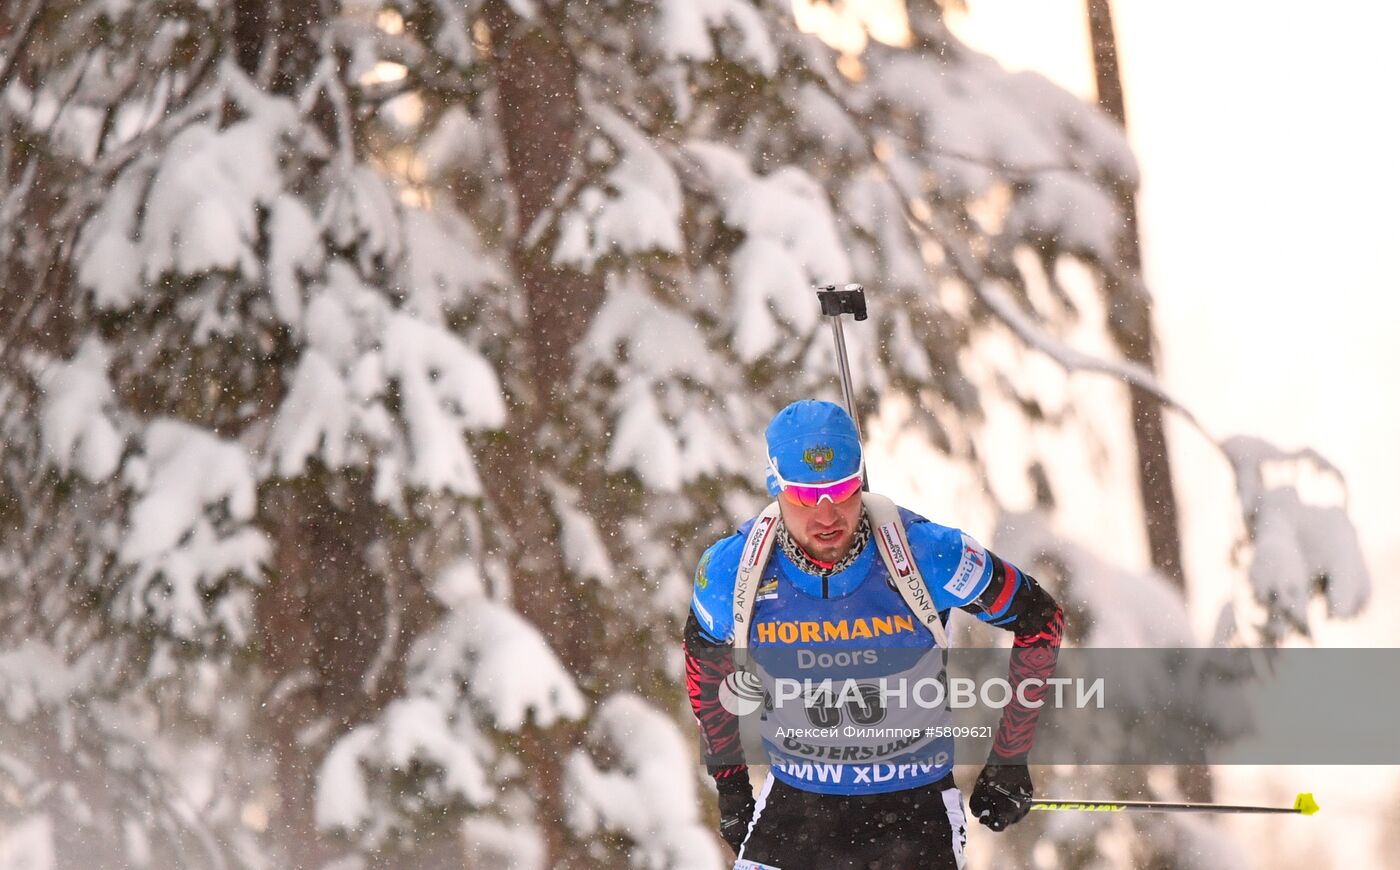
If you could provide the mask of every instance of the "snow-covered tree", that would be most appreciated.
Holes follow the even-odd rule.
[[[850,347],[863,400],[908,409],[908,423],[953,463],[984,479],[990,462],[975,446],[990,388],[1013,398],[1029,426],[1057,426],[1008,377],[1008,360],[987,359],[986,335],[1013,335],[1062,364],[1142,380],[1131,366],[1091,359],[1055,338],[1062,273],[1096,287],[1121,225],[1111,190],[1136,178],[1131,153],[1110,121],[1034,74],[1011,74],[956,43],[932,8],[914,7],[915,46],[873,51],[861,82],[839,74],[830,48],[796,29],[787,3],[743,0],[442,0],[141,3],[62,0],[12,4],[0,13],[0,268],[5,285],[0,413],[4,436],[0,677],[7,818],[67,866],[459,866],[462,860],[519,867],[717,867],[721,851],[704,826],[685,744],[676,645],[698,549],[761,503],[760,431],[772,411],[798,396],[833,394],[833,362],[810,291],[813,284],[866,282],[879,300]],[[1361,606],[1365,581],[1342,513],[1324,538],[1293,522],[1308,508],[1253,471],[1270,455],[1260,442],[1232,442],[1258,552],[1297,571],[1271,572],[1265,613],[1302,616],[1319,571],[1337,613]]]

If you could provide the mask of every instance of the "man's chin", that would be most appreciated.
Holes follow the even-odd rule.
[[[834,562],[839,560],[849,548],[850,541],[838,538],[832,543],[824,543],[818,540],[813,541],[814,547],[807,551],[819,560],[825,562]]]

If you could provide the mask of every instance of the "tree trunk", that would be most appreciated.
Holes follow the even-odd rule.
[[[555,202],[573,167],[582,116],[574,59],[542,12],[536,20],[521,19],[504,0],[494,0],[484,7],[496,90],[496,107],[517,223],[511,250],[512,267],[525,294],[528,323],[524,353],[507,376],[511,405],[507,434],[481,455],[484,475],[503,526],[517,542],[512,567],[513,606],[541,632],[564,664],[586,689],[609,672],[608,663],[599,659],[592,634],[597,628],[575,603],[557,541],[557,527],[546,484],[561,428],[550,423],[569,419],[568,391],[573,372],[573,350],[603,301],[602,278],[553,265],[547,243],[530,246],[531,228]],[[553,868],[590,867],[595,863],[565,833],[562,776],[568,750],[579,742],[575,726],[561,725],[545,735],[528,726],[521,745]]]
[[[1161,404],[1149,393],[1137,387],[1131,387],[1131,415],[1137,453],[1138,478],[1151,560],[1154,568],[1185,592],[1178,516]],[[1126,358],[1156,373],[1151,302],[1143,281],[1135,190],[1125,185],[1117,191],[1120,209],[1125,223],[1120,239],[1117,268],[1106,269],[1107,298],[1111,300],[1110,333]],[[1087,0],[1092,49],[1099,105],[1127,130],[1126,108],[1109,0]]]
[[[1152,565],[1187,597],[1182,560],[1178,510],[1174,493],[1162,404],[1148,392],[1136,386],[1130,387],[1132,424],[1135,438],[1140,493]],[[1125,184],[1116,192],[1125,224],[1120,239],[1117,268],[1105,270],[1107,298],[1112,300],[1109,322],[1111,335],[1124,356],[1156,375],[1151,300],[1143,281],[1135,190]],[[1110,0],[1086,0],[1099,105],[1127,131],[1126,101],[1122,83]],[[1203,765],[1187,765],[1178,770],[1178,781],[1190,801],[1211,802],[1213,789],[1210,767]]]
[[[404,553],[395,553],[396,537],[387,511],[374,499],[368,479],[321,471],[298,481],[264,487],[264,512],[274,551],[268,586],[258,595],[255,614],[262,671],[271,689],[260,726],[275,755],[278,805],[271,814],[270,839],[292,867],[318,868],[347,851],[344,843],[316,828],[315,807],[318,768],[332,742],[357,725],[376,717],[386,703],[402,693],[404,657],[411,640],[438,612]],[[234,50],[239,66],[268,90],[283,95],[300,92],[321,57],[319,44],[327,10],[321,0],[274,0],[268,3],[238,4],[233,23]],[[459,836],[454,828],[415,834],[410,848],[393,843],[368,866],[461,867],[464,860]],[[312,113],[312,121],[328,132],[334,122],[324,101]],[[384,565],[372,565],[370,546],[384,548]]]
[[[267,514],[274,545],[273,569],[268,586],[257,599],[260,658],[272,686],[264,721],[275,753],[280,805],[272,814],[272,837],[294,867],[321,867],[341,851],[316,828],[314,808],[317,767],[330,743],[375,710],[362,689],[365,669],[382,642],[385,606],[382,581],[367,569],[364,546],[376,536],[377,508],[366,488],[354,488],[347,509],[338,508],[320,486],[291,484],[268,498]]]

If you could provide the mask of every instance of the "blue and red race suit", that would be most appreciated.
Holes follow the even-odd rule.
[[[903,509],[899,510],[916,561],[945,624],[952,608],[965,609],[984,621],[1015,633],[1010,679],[1014,700],[1003,710],[991,757],[1000,763],[1023,764],[1030,751],[1039,704],[1054,666],[1063,626],[1062,610],[1033,578],[983,548],[969,536]],[[875,547],[869,542],[834,574],[803,557],[775,547],[758,583],[748,642],[756,658],[767,651],[796,646],[817,653],[935,650],[934,634],[917,622],[893,585]],[[747,767],[738,763],[712,763],[717,759],[734,759],[739,740],[739,719],[719,703],[719,686],[732,670],[733,584],[750,522],[706,550],[699,563],[684,641],[687,687],[692,709],[700,725],[711,772],[722,789],[747,780]],[[773,761],[772,775],[787,786],[806,792],[834,795],[878,794],[951,782],[952,742],[918,746],[920,763],[904,764],[901,758],[880,759],[882,763],[830,765],[785,762],[783,746],[765,736],[765,747]],[[1020,692],[1022,680],[1039,679]]]

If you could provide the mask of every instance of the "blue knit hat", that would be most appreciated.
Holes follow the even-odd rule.
[[[852,476],[861,470],[862,450],[855,424],[847,412],[839,405],[827,401],[803,400],[788,405],[775,416],[765,433],[769,463],[767,486],[770,495],[776,496],[780,489],[772,469],[788,483],[819,484],[838,481]]]

